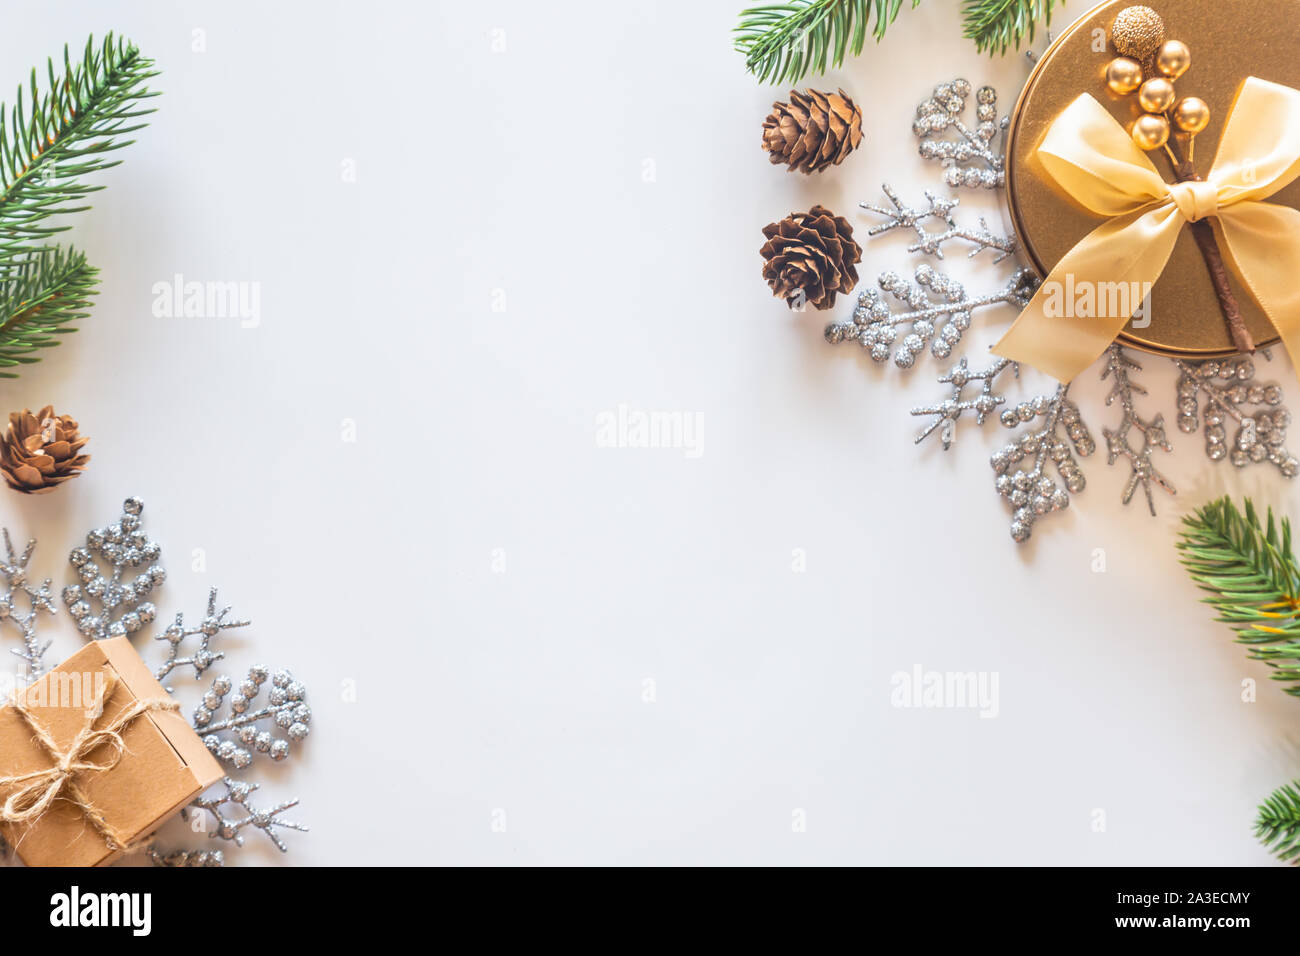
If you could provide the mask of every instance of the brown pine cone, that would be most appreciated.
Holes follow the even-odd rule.
[[[0,447],[0,470],[11,488],[24,493],[47,493],[63,482],[77,476],[91,456],[77,454],[89,440],[78,435],[78,423],[68,415],[56,416],[52,406],[46,406],[34,415],[28,410],[9,414],[9,424]]]
[[[764,227],[763,232],[768,240],[759,251],[765,260],[763,274],[775,296],[785,297],[791,309],[801,308],[806,301],[819,310],[833,307],[837,293],[848,294],[858,282],[855,264],[861,261],[861,248],[852,238],[852,227],[846,219],[838,217],[820,205],[816,205],[807,213],[793,213],[782,221]]]
[[[837,94],[809,90],[803,93],[792,89],[789,103],[775,102],[771,113],[764,122],[762,148],[769,152],[771,163],[786,163],[792,171],[798,169],[807,174],[841,163],[846,156],[860,144],[862,137],[861,112],[841,89]]]

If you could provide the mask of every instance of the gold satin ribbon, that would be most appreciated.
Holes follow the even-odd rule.
[[[1266,313],[1295,362],[1300,365],[1300,210],[1262,201],[1300,176],[1300,91],[1249,76],[1228,118],[1214,163],[1204,182],[1168,184],[1111,113],[1089,94],[1081,94],[1052,123],[1036,153],[1049,175],[1075,200],[1107,220],[1082,239],[1058,262],[1023,312],[993,350],[997,355],[1027,363],[1067,383],[1094,362],[1128,322],[1132,315],[1097,315],[1087,318],[1047,313],[1048,297],[1065,288],[1102,290],[1108,283],[1130,283],[1129,289],[1150,288],[1162,273],[1185,223],[1214,216],[1223,255]],[[1106,295],[1096,295],[1095,312],[1105,312]],[[1064,298],[1062,293],[1049,307],[1053,312]]]

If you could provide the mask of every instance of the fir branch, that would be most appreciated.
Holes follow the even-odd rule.
[[[1004,55],[1012,44],[1019,50],[1023,38],[1033,42],[1036,24],[1041,20],[1045,27],[1050,25],[1052,8],[1065,0],[962,0],[963,35],[974,40],[979,51]]]
[[[86,317],[98,283],[98,270],[88,265],[84,253],[55,247],[34,252],[11,266],[0,289],[0,369],[35,363],[40,359],[30,353],[59,344],[57,336],[75,331],[68,323]],[[13,372],[0,371],[0,378],[17,378]]]
[[[1276,670],[1272,679],[1292,683],[1300,681],[1300,569],[1292,550],[1291,525],[1286,518],[1277,524],[1270,508],[1263,523],[1248,498],[1243,513],[1225,496],[1184,517],[1179,548],[1181,561],[1199,586],[1210,595],[1203,599],[1217,610],[1218,620],[1231,626],[1240,642],[1251,646],[1250,656],[1267,663]],[[1300,686],[1290,686],[1286,692],[1300,697]]]
[[[10,265],[15,255],[31,249],[31,244],[68,227],[51,225],[45,221],[53,214],[80,211],[88,207],[75,205],[87,195],[104,187],[87,185],[79,180],[88,174],[117,165],[119,161],[106,159],[106,155],[131,143],[122,137],[147,125],[138,120],[154,110],[141,108],[141,101],[157,94],[144,87],[145,80],[156,75],[152,60],[143,57],[133,44],[109,34],[98,48],[90,37],[81,60],[74,64],[65,45],[63,74],[56,77],[53,59],[47,61],[48,86],[42,93],[33,68],[26,98],[22,84],[8,114],[0,107],[0,259]]]
[[[879,41],[902,7],[903,0],[795,0],[786,3],[758,6],[743,10],[736,30],[735,48],[746,55],[746,68],[763,82],[780,83],[798,81],[810,71],[825,73],[828,61],[836,68],[841,66],[847,54],[858,55],[862,52],[871,18],[876,19],[871,34]],[[912,0],[912,8],[918,6],[921,0]]]
[[[1297,781],[1275,790],[1259,808],[1255,826],[1255,836],[1281,860],[1300,865],[1300,793],[1297,789]]]

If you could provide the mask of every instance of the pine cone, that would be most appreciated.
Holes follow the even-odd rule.
[[[10,414],[8,427],[0,448],[0,470],[11,488],[24,493],[45,493],[53,490],[57,485],[78,475],[91,456],[77,454],[89,440],[78,435],[78,423],[68,415],[56,416],[52,406],[46,406],[34,415],[28,409]]]
[[[803,93],[792,89],[789,103],[776,102],[763,125],[763,149],[769,152],[772,164],[786,163],[792,171],[798,169],[807,174],[841,163],[846,156],[861,143],[861,112],[842,90],[835,94],[809,90]]]
[[[832,308],[837,293],[849,294],[859,279],[854,264],[861,262],[861,248],[852,238],[852,227],[846,219],[838,217],[820,205],[816,205],[807,213],[793,213],[782,221],[765,226],[763,231],[768,240],[759,251],[765,260],[763,274],[775,296],[785,297],[791,309],[800,308],[806,301],[818,309]]]

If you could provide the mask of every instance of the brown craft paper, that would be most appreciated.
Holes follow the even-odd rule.
[[[92,805],[102,813],[111,826],[133,843],[148,835],[194,797],[222,778],[222,768],[187,722],[177,712],[157,711],[140,715],[120,733],[125,747],[119,763],[109,771],[77,773],[76,780]],[[118,680],[95,726],[106,724],[136,701],[168,697],[128,640],[124,637],[91,642],[23,692],[33,716],[63,749],[84,726],[98,686],[95,675],[113,672]],[[67,799],[60,799],[32,825],[0,824],[0,833],[28,866],[95,866],[108,864],[122,854],[111,851],[102,835],[87,821],[83,811]],[[41,770],[52,765],[50,754],[34,739],[30,728],[11,706],[0,708],[0,778]],[[101,761],[110,750],[103,745],[90,756]],[[74,676],[80,683],[80,693],[73,694]]]

